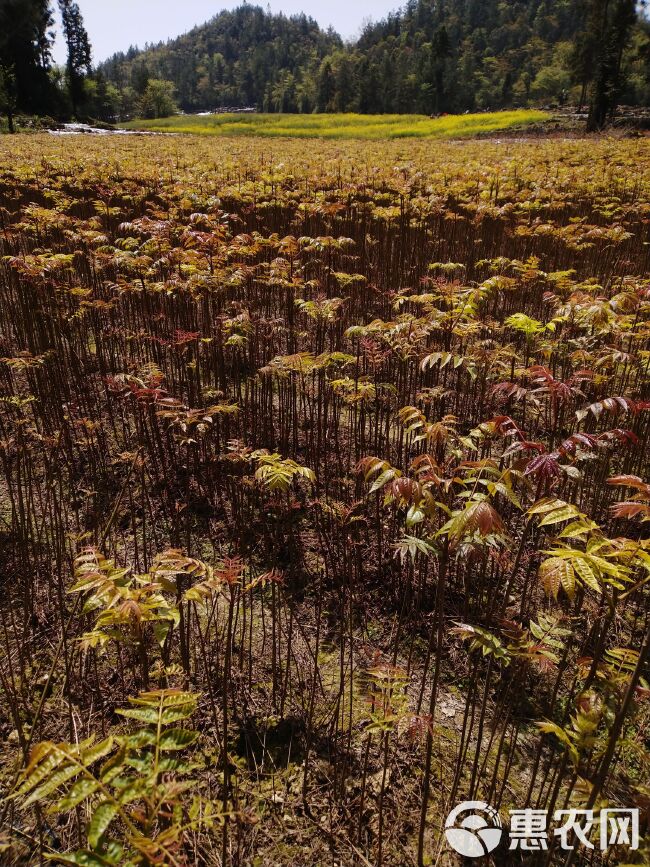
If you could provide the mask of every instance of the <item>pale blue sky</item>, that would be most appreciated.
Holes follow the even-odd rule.
[[[231,9],[241,5],[242,0],[76,0],[79,4],[93,48],[93,62],[101,62],[117,50],[126,50],[132,44],[143,46],[145,42],[155,42],[179,35],[208,20],[223,9]],[[304,12],[314,18],[325,28],[331,25],[345,39],[356,37],[364,21],[371,17],[375,22],[400,6],[404,0],[300,0],[261,0],[251,5],[270,6],[272,12],[283,12],[288,15]],[[55,61],[62,64],[65,59],[65,47],[58,35],[54,50]]]

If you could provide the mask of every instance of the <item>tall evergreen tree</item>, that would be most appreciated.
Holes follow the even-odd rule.
[[[632,28],[636,20],[636,0],[594,0],[597,10],[596,18],[600,26],[599,48],[588,121],[588,130],[600,130],[615,111],[622,88],[622,67],[623,53],[631,34]]]
[[[9,133],[15,132],[13,118],[17,104],[16,85],[16,78],[13,70],[6,67],[0,66],[0,112],[6,114]]]
[[[347,55],[343,53],[339,56],[338,66],[336,71],[335,100],[335,108],[337,112],[344,112],[349,110],[354,98],[354,81],[352,65]]]
[[[582,90],[580,101],[581,108],[589,95],[589,110],[587,127],[589,131],[598,131],[613,116],[624,84],[622,69],[624,51],[630,39],[633,28],[637,21],[637,0],[581,0],[581,16],[584,21],[584,28],[577,38],[572,58],[572,69],[575,79],[580,83]]]
[[[53,94],[48,75],[51,58],[50,50],[53,39],[52,33],[53,19],[48,0],[0,0],[0,66],[3,70],[4,89],[9,89],[12,104],[17,110],[37,114],[45,114],[51,109]]]
[[[330,60],[326,59],[321,66],[318,79],[317,92],[317,112],[327,112],[332,110],[336,87],[336,83]]]
[[[446,28],[443,24],[435,32],[432,45],[432,53],[434,58],[433,67],[433,82],[435,89],[435,111],[438,113],[446,110],[445,77],[445,60],[451,56],[451,45]]]
[[[578,8],[581,20],[585,21],[585,27],[575,40],[570,60],[570,70],[573,80],[581,87],[578,110],[582,111],[586,101],[588,89],[593,73],[598,47],[598,31],[593,22],[594,5],[592,0],[578,0]]]
[[[67,60],[66,64],[70,97],[73,113],[76,117],[79,106],[83,99],[83,86],[84,74],[89,74],[91,67],[91,49],[88,36],[78,4],[72,0],[58,0],[61,14],[63,31],[67,47]]]

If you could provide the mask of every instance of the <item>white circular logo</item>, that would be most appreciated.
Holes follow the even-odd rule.
[[[476,858],[484,856],[493,851],[499,845],[503,832],[501,819],[497,811],[488,804],[482,801],[468,801],[460,804],[449,813],[445,825],[445,833],[448,843],[457,853],[468,858]],[[458,818],[464,813],[469,813],[462,821]]]

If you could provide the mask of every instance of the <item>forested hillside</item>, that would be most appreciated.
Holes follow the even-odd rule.
[[[312,111],[314,98],[312,80],[325,56],[342,48],[342,41],[335,32],[324,33],[314,20],[304,15],[289,17],[269,14],[258,7],[245,5],[231,12],[224,11],[209,22],[175,39],[141,52],[133,48],[126,53],[117,54],[101,66],[102,72],[122,89],[131,87],[136,93],[142,92],[151,78],[173,81],[180,106],[185,110],[199,110],[222,106],[267,106],[269,110]]]
[[[437,114],[534,107],[568,103],[589,106],[589,129],[601,129],[613,116],[617,104],[650,105],[650,22],[638,0],[413,0],[378,23],[368,24],[355,42],[346,43],[332,30],[325,31],[305,14],[289,17],[246,4],[234,10],[221,12],[205,24],[162,44],[128,48],[96,66],[79,6],[74,0],[57,0],[67,52],[66,66],[55,66],[52,56],[54,11],[53,0],[1,0],[0,5],[0,113],[6,115],[9,132],[13,127],[13,114],[50,115],[60,121],[72,117],[118,122],[135,118],[167,118],[179,109],[188,112],[247,107],[270,113],[354,112],[363,113]]]
[[[560,102],[572,98],[579,101],[599,67],[598,48],[616,45],[616,89],[622,101],[646,105],[650,96],[650,27],[640,12],[635,18],[633,2],[621,2],[604,5],[596,0],[410,0],[403,8],[379,23],[368,25],[356,43],[344,46],[337,34],[323,32],[314,21],[303,16],[289,18],[269,14],[258,7],[247,6],[217,15],[212,21],[164,44],[118,54],[102,65],[101,71],[133,101],[151,79],[167,79],[174,83],[182,110],[208,110],[225,106],[252,106],[268,112],[344,111],[426,113],[520,106],[544,102]]]

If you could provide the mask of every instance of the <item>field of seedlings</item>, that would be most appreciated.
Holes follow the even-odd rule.
[[[436,142],[349,142],[189,137],[65,137],[26,135],[0,139],[0,860],[5,865],[284,867],[389,867],[461,864],[444,831],[447,814],[462,801],[483,801],[499,811],[504,830],[499,848],[478,864],[648,865],[650,805],[650,373],[650,141],[627,139]],[[597,819],[605,808],[638,809],[640,841],[610,838]],[[555,834],[569,810],[596,817],[585,838]],[[530,841],[514,810],[548,818],[548,829]]]

